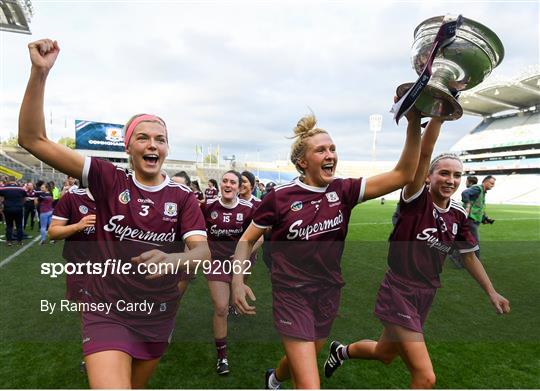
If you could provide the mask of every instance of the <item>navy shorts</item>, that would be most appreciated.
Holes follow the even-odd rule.
[[[273,288],[272,294],[273,298],[273,310],[274,324],[278,332],[283,335],[308,341],[314,341],[326,338],[330,335],[331,327],[337,315],[340,303],[341,287],[337,286],[321,287],[283,288]]]
[[[402,326],[419,333],[423,333],[423,326],[436,293],[436,288],[430,287],[422,287],[414,286],[388,272],[387,272],[380,286],[377,296],[374,315],[382,321]]]

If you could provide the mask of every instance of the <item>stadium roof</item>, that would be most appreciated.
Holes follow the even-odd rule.
[[[540,66],[536,65],[521,75],[512,80],[504,80],[498,79],[488,80],[474,88],[461,94],[459,101],[463,108],[465,113],[475,115],[486,116],[490,116],[497,113],[510,110],[515,110],[519,111],[540,105]]]

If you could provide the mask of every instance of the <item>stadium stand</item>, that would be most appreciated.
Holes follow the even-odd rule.
[[[495,80],[484,83],[473,89],[462,94],[459,101],[467,114],[482,116],[482,120],[472,131],[457,142],[450,150],[459,154],[464,162],[464,173],[478,175],[480,180],[486,175],[494,175],[498,178],[496,186],[489,196],[489,202],[498,203],[527,204],[540,205],[540,66],[534,66],[512,80]]]

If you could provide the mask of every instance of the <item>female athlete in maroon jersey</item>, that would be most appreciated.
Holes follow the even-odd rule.
[[[205,272],[214,308],[213,321],[213,328],[216,348],[218,357],[216,370],[219,375],[224,375],[230,372],[227,357],[227,321],[229,309],[230,293],[230,285],[232,278],[234,264],[231,259],[238,241],[251,222],[253,210],[253,204],[238,197],[240,185],[242,179],[240,173],[230,170],[223,175],[220,185],[220,197],[215,199],[207,199],[202,209],[205,218],[212,262],[209,272]]]
[[[106,276],[89,273],[85,285],[87,306],[83,314],[83,347],[90,386],[94,388],[144,388],[165,350],[174,327],[178,297],[178,273],[191,264],[191,259],[208,259],[209,255],[203,216],[189,188],[174,183],[160,170],[168,152],[168,135],[165,123],[161,118],[151,115],[137,115],[131,118],[125,126],[124,141],[133,170],[120,168],[100,159],[85,158],[72,150],[47,138],[43,113],[45,82],[60,50],[56,41],[45,39],[28,44],[32,66],[30,77],[21,108],[19,122],[19,144],[36,157],[68,175],[81,180],[81,184],[90,188],[96,202],[96,246],[100,255],[93,264],[108,272]],[[183,253],[170,253],[169,249],[183,239],[189,250]],[[124,266],[121,272],[113,273],[114,267],[107,269],[112,263]],[[146,273],[142,266],[154,266],[152,275]],[[162,265],[168,266],[167,271],[163,270]]]
[[[49,228],[48,233],[51,240],[65,240],[63,252],[63,257],[66,261],[72,263],[85,262],[88,260],[89,249],[92,244],[86,244],[86,242],[95,240],[95,224],[96,220],[95,209],[95,202],[93,197],[88,189],[74,189],[76,190],[66,192],[60,199],[54,209],[52,217],[52,222]],[[68,300],[81,301],[84,287],[85,274],[66,274],[66,297]]]
[[[398,354],[406,364],[411,374],[411,388],[432,388],[435,383],[435,375],[423,335],[423,325],[440,282],[439,277],[445,257],[454,249],[460,252],[468,271],[484,290],[498,313],[508,313],[510,309],[509,302],[495,291],[482,265],[474,253],[478,246],[468,227],[466,213],[460,204],[450,198],[459,187],[463,169],[462,163],[455,154],[442,154],[429,163],[442,122],[432,118],[422,138],[420,159],[413,182],[403,188],[399,205],[399,217],[390,238],[388,260],[389,268],[380,287],[376,301],[375,314],[383,324],[383,331],[379,341],[363,340],[345,346],[337,341],[332,342],[329,355],[325,365],[325,374],[328,378],[348,358],[378,360],[388,365]]]
[[[302,176],[291,183],[276,187],[266,195],[254,215],[253,222],[241,239],[236,250],[235,259],[247,259],[255,242],[268,228],[272,228],[270,243],[273,262],[271,272],[274,324],[280,335],[286,353],[275,370],[267,371],[265,385],[269,388],[279,388],[279,382],[292,377],[296,388],[319,388],[320,384],[316,356],[326,341],[339,306],[341,288],[344,284],[341,274],[340,263],[352,208],[362,201],[371,199],[398,189],[412,180],[418,159],[420,138],[420,119],[416,111],[408,113],[409,122],[405,146],[399,161],[393,170],[370,178],[340,179],[334,177],[338,161],[335,144],[325,130],[316,127],[315,116],[309,116],[300,120],[294,131],[296,139],[291,148],[291,159]],[[255,314],[255,307],[247,304],[246,295],[254,301],[253,291],[244,283],[241,275],[235,274],[233,281],[234,303],[242,314]]]

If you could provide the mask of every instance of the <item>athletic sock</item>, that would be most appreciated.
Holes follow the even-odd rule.
[[[349,345],[345,345],[340,347],[337,349],[337,354],[340,359],[343,360],[349,359],[348,348]]]
[[[275,389],[279,387],[281,383],[277,378],[274,371],[270,376],[269,379],[269,385],[271,389]]]
[[[220,339],[215,338],[215,344],[217,352],[218,359],[223,359],[227,358],[227,337]]]

